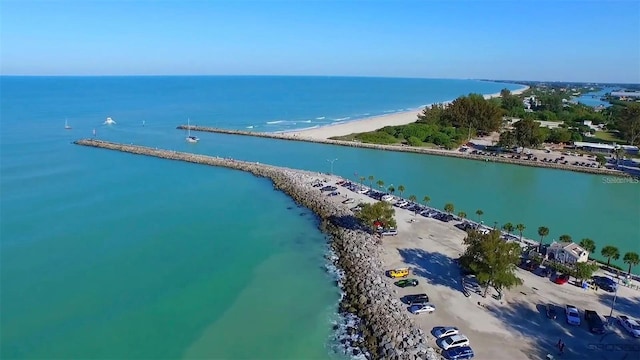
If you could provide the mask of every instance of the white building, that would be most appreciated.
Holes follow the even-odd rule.
[[[561,263],[567,263],[571,264],[581,262],[586,262],[588,259],[589,252],[584,249],[577,244],[572,242],[568,243],[564,242],[554,242],[547,248],[547,257],[552,260],[555,260]]]

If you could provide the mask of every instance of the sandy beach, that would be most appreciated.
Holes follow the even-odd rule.
[[[326,139],[337,136],[342,136],[357,133],[373,131],[386,126],[395,126],[404,125],[415,122],[423,109],[414,110],[372,117],[351,121],[345,123],[320,127],[319,128],[297,131],[291,131],[286,133],[295,136],[317,139]],[[511,94],[520,94],[530,88],[526,86],[522,88],[514,91]],[[499,97],[500,93],[484,95],[485,99]],[[449,103],[453,100],[444,103]]]
[[[580,326],[570,326],[565,322],[564,305],[569,304],[577,306],[582,317],[585,309],[595,310],[602,316],[608,316],[614,294],[603,291],[585,290],[571,284],[557,285],[548,279],[518,268],[517,273],[524,283],[520,286],[505,292],[502,300],[497,300],[491,296],[496,291],[491,290],[486,298],[474,292],[472,286],[474,279],[468,278],[465,286],[454,259],[464,252],[463,240],[467,233],[455,227],[456,221],[446,223],[419,215],[403,209],[395,208],[399,235],[383,238],[383,263],[387,269],[406,267],[411,269],[410,277],[418,279],[420,283],[417,287],[396,288],[395,292],[398,298],[409,294],[426,293],[436,308],[435,313],[410,316],[425,333],[430,334],[436,326],[455,326],[468,337],[478,359],[523,359],[540,360],[551,354],[556,359],[584,359],[590,357],[612,359],[633,359],[640,351],[640,342],[626,334],[619,325],[612,323],[608,328],[606,337],[590,333],[584,320]],[[613,317],[623,314],[640,319],[640,290],[619,286]],[[335,202],[344,200],[345,196],[360,202],[372,203],[376,200],[339,186],[340,196],[335,197]],[[558,308],[558,319],[547,319],[544,306],[553,302]],[[627,350],[614,352],[606,350],[604,344],[616,344]],[[556,344],[560,338],[566,345],[565,352],[560,357]],[[462,292],[463,286],[470,290],[472,296],[466,298]],[[428,344],[437,349],[433,336],[429,336]],[[391,285],[395,280],[386,277]],[[613,275],[599,271],[600,275]]]

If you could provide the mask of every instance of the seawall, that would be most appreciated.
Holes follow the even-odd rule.
[[[425,333],[416,327],[407,314],[405,307],[397,298],[388,282],[383,281],[384,271],[380,255],[382,250],[376,238],[362,229],[347,206],[334,203],[310,184],[312,180],[322,176],[317,173],[242,161],[133,145],[128,145],[92,139],[84,139],[73,142],[80,145],[160,158],[228,168],[248,172],[256,176],[271,179],[275,189],[283,191],[296,201],[313,211],[321,220],[321,229],[329,235],[331,240],[330,245],[337,258],[336,264],[344,274],[342,283],[345,294],[340,304],[340,309],[358,316],[361,320],[358,328],[351,331],[360,333],[364,340],[348,344],[357,347],[375,359],[423,359],[434,360],[440,358],[433,349],[427,346]]]
[[[537,162],[520,159],[515,159],[499,157],[491,157],[480,155],[442,150],[404,146],[375,144],[350,141],[327,139],[322,139],[299,136],[283,133],[273,133],[257,132],[216,128],[190,125],[191,131],[198,131],[234,135],[249,136],[284,140],[309,142],[351,147],[391,151],[423,154],[452,157],[481,161],[485,161],[505,163],[515,165],[563,170],[592,174],[622,177],[631,177],[631,175],[620,171],[604,168],[592,168],[570,165]],[[179,125],[176,129],[186,130],[188,125]]]

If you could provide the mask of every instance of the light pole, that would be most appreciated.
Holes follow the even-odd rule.
[[[333,166],[334,162],[338,160],[338,158],[334,158],[336,159],[327,159],[327,163],[328,161],[331,165],[330,170],[331,168],[330,172],[330,175],[332,175],[333,171]]]
[[[614,296],[612,301],[611,308],[610,312],[609,319],[611,322],[613,311],[614,311],[614,307],[617,297],[618,283],[616,283],[616,286]]]

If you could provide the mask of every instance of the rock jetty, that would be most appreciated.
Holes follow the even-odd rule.
[[[435,360],[440,358],[433,348],[427,347],[426,334],[414,324],[408,315],[406,309],[383,278],[384,274],[380,253],[382,248],[376,238],[363,229],[347,207],[333,202],[310,185],[319,175],[315,173],[231,159],[194,154],[133,145],[128,145],[92,139],[74,141],[75,144],[173,160],[182,161],[245,171],[259,177],[269,178],[273,183],[274,188],[283,191],[299,203],[313,211],[321,220],[321,229],[331,237],[331,249],[337,257],[336,264],[343,272],[342,286],[345,294],[340,304],[340,310],[358,316],[360,320],[357,328],[346,329],[350,333],[360,333],[362,339],[344,345],[355,348],[353,355],[363,354],[374,359],[405,359],[409,360],[422,359]]]
[[[382,150],[400,152],[404,152],[443,156],[482,161],[497,162],[524,166],[565,170],[584,173],[614,176],[621,177],[632,177],[631,175],[617,170],[605,168],[594,168],[565,164],[549,163],[519,159],[487,156],[475,154],[416,147],[365,143],[360,142],[329,139],[322,139],[312,138],[286,133],[270,133],[216,128],[190,125],[191,131],[198,131],[234,135],[249,136],[294,141],[311,142],[341,146]],[[180,125],[176,128],[185,130],[190,126],[184,125]]]

